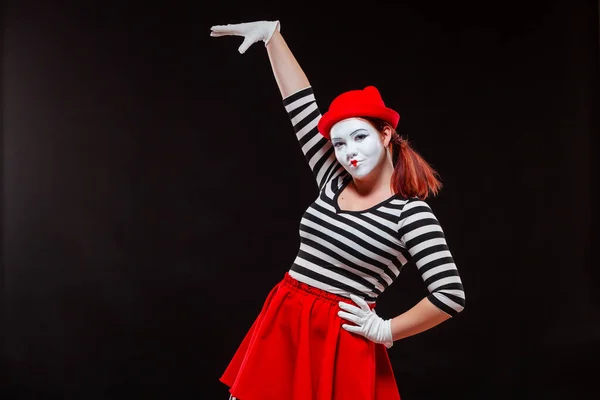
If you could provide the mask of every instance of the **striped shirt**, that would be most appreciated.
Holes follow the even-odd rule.
[[[319,195],[304,213],[300,223],[300,248],[289,272],[293,278],[317,288],[345,297],[355,294],[370,302],[375,302],[378,296],[395,281],[403,267],[415,264],[429,293],[427,298],[441,310],[452,316],[463,310],[465,302],[463,286],[440,224],[428,204],[417,198],[402,198],[398,193],[363,211],[341,210],[338,204],[338,197],[344,188],[352,181],[352,177],[336,159],[332,143],[318,132],[317,123],[321,117],[312,87],[307,87],[283,99],[283,103],[292,123],[299,144],[319,188]]]

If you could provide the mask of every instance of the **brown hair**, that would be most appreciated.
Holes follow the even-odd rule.
[[[417,197],[422,200],[426,199],[430,194],[434,196],[437,195],[442,186],[439,175],[410,145],[407,139],[401,137],[391,125],[384,121],[372,118],[363,118],[373,124],[376,129],[382,134],[386,126],[390,128],[392,132],[390,143],[392,148],[392,160],[394,167],[394,171],[390,183],[394,192],[399,194],[405,198]]]

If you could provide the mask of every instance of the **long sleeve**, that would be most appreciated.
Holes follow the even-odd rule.
[[[283,99],[283,103],[288,114],[295,132],[298,142],[320,190],[322,190],[326,183],[337,176],[344,171],[343,167],[337,160],[331,142],[324,137],[318,132],[317,125],[321,115],[312,88],[310,86],[294,93]]]
[[[410,255],[409,261],[415,264],[429,292],[428,299],[436,306],[451,316],[456,315],[465,308],[465,294],[460,276],[451,253],[447,244],[443,230],[431,209],[424,201],[415,199],[408,202],[403,206],[398,232],[402,242]]]

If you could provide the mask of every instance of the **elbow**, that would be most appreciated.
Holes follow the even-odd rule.
[[[450,317],[454,317],[465,309],[465,299],[464,292],[457,293],[456,289],[453,293],[436,292],[432,293],[428,296],[429,300],[439,309]]]
[[[451,309],[451,318],[457,315],[463,311],[465,307],[466,303],[466,298],[463,290],[459,293],[455,293],[453,296],[446,295],[447,302],[447,306]]]
[[[453,302],[452,307],[456,316],[464,310],[466,303],[466,296],[464,288],[462,282],[459,280],[458,284],[455,284],[453,290],[445,292],[446,296]]]
[[[460,313],[464,310],[465,306],[465,303],[464,302],[458,306],[456,310],[456,315]]]
[[[466,303],[466,297],[464,293],[464,291],[461,292],[462,296],[458,297],[455,302],[456,306],[455,308],[456,314],[458,314],[464,310]]]

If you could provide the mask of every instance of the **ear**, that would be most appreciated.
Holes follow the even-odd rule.
[[[390,144],[392,137],[392,129],[389,125],[385,125],[383,128],[382,132],[383,138],[383,146],[387,148]]]

